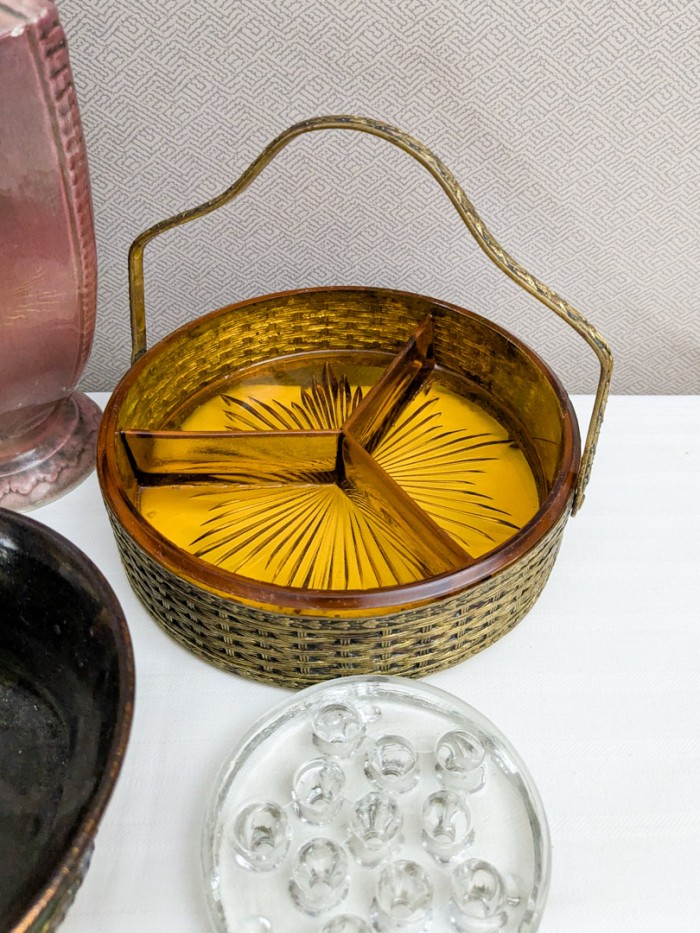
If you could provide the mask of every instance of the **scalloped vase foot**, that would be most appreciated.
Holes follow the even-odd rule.
[[[97,436],[102,413],[98,405],[84,394],[76,392],[60,403],[50,421],[49,428],[40,444],[4,467],[0,463],[0,507],[21,511],[27,511],[45,504],[62,495],[77,485],[93,471],[95,464]]]

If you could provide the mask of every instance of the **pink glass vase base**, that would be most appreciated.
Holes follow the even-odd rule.
[[[0,5],[0,506],[16,509],[34,508],[74,486],[94,465],[99,408],[75,391],[92,346],[96,308],[96,258],[92,207],[86,153],[66,41],[55,4],[49,0],[1,0]]]
[[[98,405],[84,394],[76,392],[58,404],[51,416],[41,426],[41,436],[36,446],[17,455],[4,464],[0,460],[0,507],[24,512],[39,507],[66,493],[89,475],[95,466],[97,436],[102,413]]]

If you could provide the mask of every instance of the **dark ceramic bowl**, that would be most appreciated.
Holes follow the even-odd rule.
[[[59,534],[24,516],[0,509],[0,929],[12,931],[45,931],[60,923],[87,869],[97,825],[113,788],[124,754],[133,710],[134,668],[130,639],[122,610],[104,577],[83,553]]]

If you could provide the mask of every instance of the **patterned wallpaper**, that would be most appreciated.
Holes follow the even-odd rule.
[[[359,113],[396,124],[434,149],[455,173],[493,233],[522,264],[584,312],[609,339],[617,361],[612,391],[627,393],[688,393],[700,391],[700,3],[681,0],[383,0],[113,0],[57,0],[67,34],[88,146],[97,228],[100,279],[97,332],[83,387],[109,390],[130,365],[126,258],[130,240],[152,223],[212,196],[225,188],[277,133],[298,120],[325,113]],[[593,354],[565,325],[508,281],[476,248],[435,182],[405,155],[382,141],[346,132],[310,135],[292,143],[241,198],[219,213],[156,240],[146,253],[146,297],[151,340],[160,337],[197,314],[255,294],[318,284],[370,284],[407,289],[456,302],[497,320],[540,352],[573,392],[592,391],[597,371]]]

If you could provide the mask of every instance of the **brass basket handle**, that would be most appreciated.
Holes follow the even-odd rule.
[[[235,183],[219,195],[204,203],[158,223],[144,232],[132,243],[129,254],[129,282],[132,340],[132,365],[142,356],[146,349],[143,256],[145,246],[160,233],[205,215],[224,205],[244,191],[274,157],[293,139],[307,132],[332,129],[348,129],[366,133],[387,140],[410,155],[426,168],[442,187],[477,243],[495,265],[517,284],[567,322],[593,349],[600,363],[600,376],[579,472],[572,510],[574,515],[582,504],[591,469],[609,390],[613,361],[607,342],[579,311],[529,273],[504,250],[486,227],[450,170],[423,144],[397,128],[369,118],[345,115],[315,117],[296,124],[277,136],[250,165]]]

